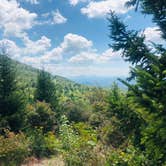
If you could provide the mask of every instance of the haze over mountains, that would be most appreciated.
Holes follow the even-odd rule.
[[[115,82],[117,83],[120,88],[125,89],[127,88],[119,81],[118,82],[118,78],[125,79],[125,77],[124,76],[118,77],[112,76],[108,77],[96,76],[86,76],[82,75],[78,76],[64,77],[54,74],[55,78],[58,83],[66,85],[71,84],[76,84],[76,83],[89,86],[94,86],[106,88],[112,87],[110,86]],[[14,61],[13,62],[17,64],[17,69],[22,77],[27,80],[30,84],[30,82],[33,83],[29,80],[33,80],[33,82],[35,81],[34,78],[36,78],[38,69],[32,67],[28,65]],[[24,77],[26,74],[26,78]]]
[[[70,77],[70,79],[80,84],[88,85],[93,86],[105,87],[109,87],[115,82],[122,88],[124,89],[125,87],[122,83],[118,81],[118,78],[125,79],[125,77],[124,76],[118,77],[112,76],[108,77],[96,76],[87,76],[79,75],[81,76]]]

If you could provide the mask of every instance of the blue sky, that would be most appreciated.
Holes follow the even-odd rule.
[[[144,32],[147,39],[146,42],[152,41],[159,43],[163,43],[156,25],[152,23],[151,16],[145,16],[138,12],[136,12],[131,8],[125,8],[124,4],[128,0],[0,0],[0,46],[12,58],[33,66],[39,68],[43,67],[52,73],[70,78],[70,77],[83,75],[86,76],[100,76],[105,77],[118,76],[127,76],[129,69],[129,64],[123,61],[120,55],[120,52],[113,52],[112,49],[107,46],[110,43],[107,17],[107,14],[110,9],[116,12],[127,25],[131,29],[139,30]]]

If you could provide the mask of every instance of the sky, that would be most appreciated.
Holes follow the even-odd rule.
[[[145,16],[139,12],[135,12],[133,8],[126,8],[124,4],[125,4],[127,0],[0,0],[0,49],[2,50],[12,58],[19,61],[37,68],[43,68],[53,74],[64,76],[68,78],[78,76],[93,76],[108,77],[115,76],[119,77],[128,75],[130,65],[121,58],[121,52],[115,52],[107,45],[111,43],[109,36],[108,21],[107,19],[109,10],[114,11],[125,23],[129,29],[139,30],[145,34],[147,44],[151,41],[162,44],[164,42],[161,38],[160,32],[154,23],[153,25],[151,16]]]

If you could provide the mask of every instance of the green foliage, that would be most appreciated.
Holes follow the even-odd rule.
[[[89,120],[90,125],[94,128],[96,128],[100,127],[103,123],[105,120],[106,122],[106,118],[104,114],[101,116],[101,112],[93,112],[95,113],[91,113],[88,122]]]
[[[23,133],[14,134],[14,133],[7,131],[5,131],[5,136],[0,136],[0,165],[3,166],[19,166],[24,161],[27,156],[28,158],[29,150],[29,141],[25,136]]]
[[[145,156],[137,149],[130,145],[129,146],[124,149],[126,150],[116,149],[111,149],[109,157],[108,157],[106,166],[148,166],[148,162]]]
[[[164,0],[156,0],[158,1],[154,0],[129,0],[131,1],[127,2],[127,6],[135,6],[136,4],[136,9],[138,9],[139,5],[140,4],[142,11],[144,14],[148,14],[153,15],[153,22],[158,24],[157,25],[161,28],[159,29],[161,29],[163,38],[166,39],[166,11],[165,13],[166,9],[166,1]]]
[[[0,126],[2,132],[2,128],[9,128],[13,131],[16,131],[18,134],[8,132],[0,134],[0,165],[5,166],[18,166],[29,155],[39,158],[58,154],[62,156],[66,165],[73,166],[99,166],[104,165],[109,166],[162,166],[166,165],[166,116],[165,112],[166,108],[166,49],[160,45],[153,44],[154,49],[150,49],[146,44],[145,37],[142,33],[132,30],[128,30],[128,27],[111,11],[109,19],[110,37],[113,41],[110,45],[114,51],[120,51],[124,59],[135,66],[131,69],[131,75],[127,81],[121,80],[128,88],[128,92],[121,91],[115,83],[110,90],[90,87],[77,84],[61,77],[51,75],[43,70],[37,70],[27,66],[14,62],[4,55],[0,55]],[[155,21],[159,26],[163,34],[163,38],[166,38],[166,2],[163,0],[130,0],[127,5],[136,5],[141,7],[144,13],[153,15]],[[24,128],[25,134],[17,132],[23,128],[24,117],[26,117],[26,128]],[[15,67],[20,70],[15,74]],[[26,99],[26,103],[22,97],[23,95]],[[24,104],[27,105],[25,113]]]
[[[95,145],[97,142],[97,134],[96,130],[95,130],[89,125],[85,123],[81,122],[79,123],[77,123],[73,125],[74,129],[78,134],[80,138],[80,142],[82,142],[86,143],[90,145]]]
[[[20,130],[23,126],[24,118],[24,101],[23,97],[20,92],[17,84],[15,67],[12,63],[10,59],[5,55],[0,55],[0,127],[2,131],[4,127],[5,128],[8,128],[12,130],[12,131],[16,131]]]
[[[62,116],[61,120],[60,133],[60,140],[62,141],[63,155],[64,155],[66,164],[70,166],[79,166],[86,165],[90,160],[92,156],[92,151],[91,151],[96,144],[97,139],[96,138],[96,134],[95,132],[90,126],[86,125],[83,123],[76,124],[73,126],[70,125],[69,122],[65,116]]]
[[[141,62],[146,62],[146,59],[150,56],[148,47],[144,44],[145,36],[143,35],[138,35],[140,34],[136,31],[131,31],[126,29],[128,28],[122,23],[124,22],[120,21],[118,17],[112,12],[111,11],[110,16],[108,19],[110,23],[109,25],[110,31],[110,37],[113,41],[113,43],[109,45],[115,50],[113,51],[117,51],[121,50],[122,51],[122,55],[125,60],[130,62],[133,64],[137,64]]]
[[[55,126],[56,122],[55,116],[55,112],[52,111],[49,105],[50,104],[48,104],[44,102],[38,102],[32,105],[28,105],[26,109],[27,113],[26,111],[27,117],[27,121],[28,127],[32,128],[37,127],[39,128],[42,127],[44,132],[47,132],[53,130]]]
[[[47,155],[47,151],[45,145],[44,135],[42,129],[43,128],[37,128],[33,129],[31,132],[27,132],[30,134],[30,139],[31,143],[30,147],[32,155],[33,155],[39,158],[40,157],[48,156]]]
[[[122,92],[115,83],[114,83],[110,92],[110,95],[108,99],[109,104],[108,115],[112,118],[112,122],[114,122],[115,130],[110,136],[114,139],[119,141],[120,144],[126,139],[130,136],[130,138],[133,134],[134,142],[136,145],[140,144],[140,133],[141,121],[136,113],[133,111],[128,99],[127,95]],[[117,136],[117,139],[113,138]]]
[[[67,120],[66,116],[62,116],[61,119],[61,124],[59,132],[60,132],[60,139],[62,143],[62,147],[64,150],[64,155],[66,163],[69,166],[75,165],[80,165],[81,163],[80,159],[79,158],[76,154],[76,150],[79,145],[78,144],[79,137],[78,136],[74,131],[71,125],[69,125],[69,121]]]
[[[132,85],[126,81],[121,80],[124,84],[128,86],[129,90],[128,95],[128,99],[130,103],[130,106],[141,122],[141,144],[143,148],[145,148],[146,155],[153,162],[148,165],[163,165],[166,159],[166,153],[165,155],[166,145],[165,143],[166,139],[166,127],[165,129],[166,124],[165,120],[166,118],[165,114],[166,106],[165,102],[166,96],[166,82],[165,78],[166,60],[166,50],[160,46],[155,46],[155,53],[146,46],[144,36],[140,36],[138,32],[134,31],[129,31],[124,24],[120,21],[118,17],[111,13],[110,24],[110,28],[111,32],[110,36],[114,43],[111,45],[115,51],[122,49],[122,54],[125,59],[135,65],[131,70],[131,75],[130,80],[132,79],[136,82]],[[146,2],[142,0],[143,7],[150,7],[154,11],[154,17],[157,13],[156,9],[161,5],[161,1],[157,1],[153,2],[147,1]],[[166,16],[160,10],[163,19]],[[160,17],[155,20],[160,22]],[[153,6],[147,6],[151,4]],[[164,6],[163,7],[165,12]]]
[[[57,102],[56,91],[55,86],[55,82],[54,84],[53,79],[51,75],[52,74],[48,74],[50,73],[43,71],[45,70],[43,70],[39,71],[39,72],[37,80],[37,84],[35,94],[35,100],[43,102],[43,101],[47,103],[50,103],[52,109],[55,111],[58,103]]]
[[[54,134],[55,133],[49,132],[45,134],[43,134],[43,132],[42,128],[33,128],[35,129],[30,131],[32,132],[29,132],[30,136],[30,140],[31,142],[30,147],[32,155],[33,155],[39,158],[44,157],[49,157],[51,155],[56,154],[59,150],[61,146],[60,142],[57,139]]]
[[[79,101],[69,102],[68,103],[65,108],[66,115],[69,121],[72,122],[84,122],[88,120],[90,112],[89,106],[88,104],[78,100]]]
[[[72,126],[69,123],[68,118],[67,120],[66,116],[62,116],[61,119],[61,123],[59,131],[60,133],[60,138],[62,142],[63,148],[66,150],[71,150],[76,146],[78,145],[76,143],[78,140],[79,139],[77,134],[73,132],[75,131],[73,130]]]

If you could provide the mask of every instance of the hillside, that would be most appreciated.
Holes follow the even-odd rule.
[[[16,65],[16,70],[18,74],[18,75],[21,79],[25,80],[25,82],[31,85],[33,85],[33,84],[36,80],[39,69],[37,69],[31,66],[21,63],[17,61],[12,60],[12,62],[14,65],[15,67]],[[73,85],[82,86],[76,83],[75,82],[63,77],[56,75],[52,77],[54,78],[53,79],[59,84],[66,86],[71,85]]]

